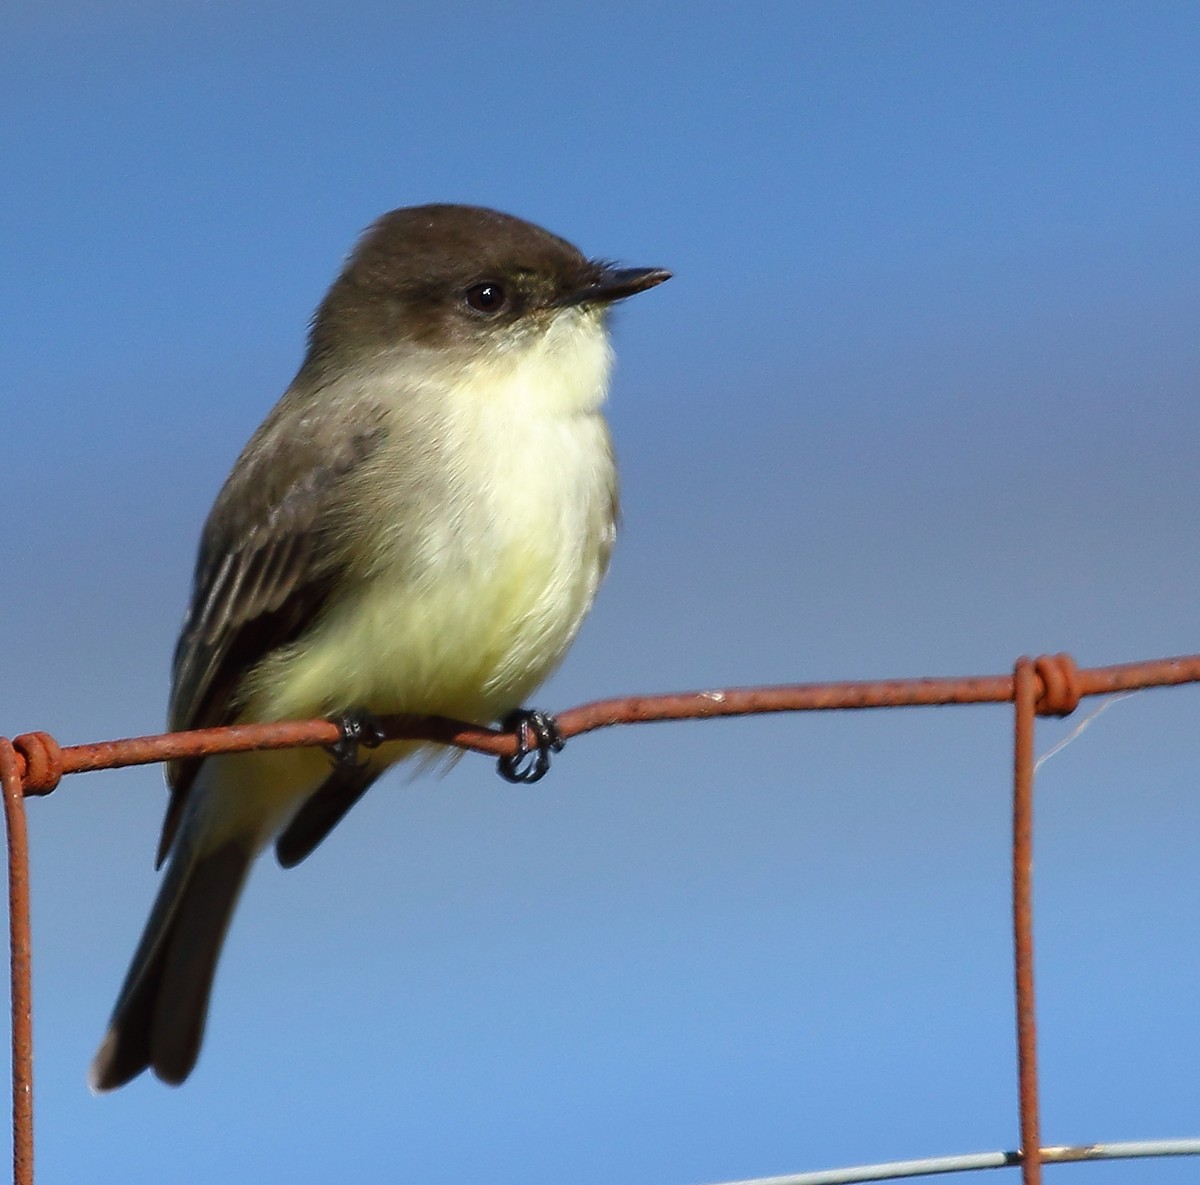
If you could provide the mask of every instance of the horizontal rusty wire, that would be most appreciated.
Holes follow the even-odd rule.
[[[1025,1185],[1039,1185],[1042,1162],[1200,1154],[1200,1141],[1189,1140],[1044,1148],[1040,1147],[1032,934],[1033,739],[1035,715],[1069,716],[1084,697],[1200,682],[1200,654],[1082,669],[1066,653],[1019,660],[1012,674],[974,677],[812,683],[624,696],[575,706],[555,716],[563,740],[609,726],[804,711],[850,710],[963,704],[1014,703],[1013,924],[1018,1050],[1019,1121],[1023,1151],[870,1166],[766,1179],[753,1185],[818,1185],[1020,1165]],[[66,774],[238,752],[331,745],[342,739],[342,727],[329,719],[234,726],[139,737],[62,747],[48,732],[33,732],[0,742],[0,779],[3,783],[8,831],[10,940],[12,989],[14,1183],[32,1185],[33,1121],[27,854],[23,798],[51,793]],[[517,754],[518,734],[442,717],[409,715],[376,717],[382,740],[426,740],[498,757]]]
[[[555,716],[563,739],[617,725],[703,719],[800,711],[848,710],[958,704],[1008,703],[1014,701],[1014,675],[1002,675],[797,684],[625,696],[578,705]],[[60,747],[47,733],[31,733],[15,738],[27,795],[48,793],[65,774],[244,751],[327,746],[341,739],[340,727],[327,719],[266,724],[248,724]],[[1035,660],[1038,715],[1069,715],[1081,697],[1200,681],[1200,654],[1095,668],[1076,668],[1069,656],[1055,655]],[[384,739],[427,740],[498,757],[517,753],[516,735],[439,716],[378,716]]]

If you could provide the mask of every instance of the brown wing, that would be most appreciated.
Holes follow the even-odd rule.
[[[362,422],[347,415],[348,431],[324,433],[315,441],[310,418],[291,394],[280,403],[241,455],[215,504],[204,530],[195,572],[191,604],[175,650],[169,724],[172,731],[222,726],[236,719],[239,687],[245,674],[267,654],[297,639],[322,611],[347,562],[344,534],[338,528],[346,478],[379,444],[384,430],[377,414]],[[156,859],[161,864],[172,842],[202,758],[171,762],[166,773],[171,796]]]

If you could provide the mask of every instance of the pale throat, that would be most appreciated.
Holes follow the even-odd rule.
[[[516,326],[508,336],[497,338],[460,370],[453,385],[453,397],[457,403],[467,399],[478,404],[501,404],[516,412],[534,415],[569,415],[599,411],[605,401],[613,358],[603,310],[584,308],[570,308],[559,310],[543,333],[531,333]]]

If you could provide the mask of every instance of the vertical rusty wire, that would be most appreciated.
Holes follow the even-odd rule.
[[[1040,1126],[1038,1095],[1037,1045],[1034,976],[1032,876],[1033,860],[1033,781],[1035,717],[1039,686],[1032,661],[1024,656],[1016,662],[1014,674],[1014,752],[1012,885],[1019,1103],[1022,1185],[1041,1185]]]
[[[30,916],[27,833],[22,772],[16,752],[8,739],[0,737],[0,779],[2,783],[7,839],[10,948],[12,1069],[13,1185],[33,1185],[33,1079]]]

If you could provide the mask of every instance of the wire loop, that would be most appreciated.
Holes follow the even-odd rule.
[[[1034,670],[1041,683],[1041,691],[1035,707],[1037,715],[1065,717],[1073,713],[1077,708],[1083,693],[1077,665],[1069,654],[1061,653],[1053,655],[1043,655],[1034,660]]]
[[[63,775],[63,759],[61,747],[52,735],[45,732],[37,731],[23,734],[13,739],[12,746],[25,761],[25,771],[22,781],[25,796],[44,796],[56,789]]]

